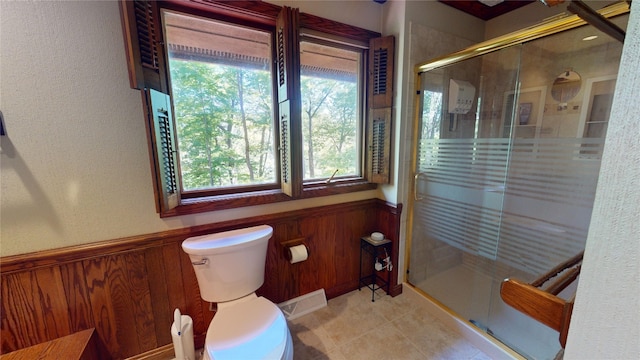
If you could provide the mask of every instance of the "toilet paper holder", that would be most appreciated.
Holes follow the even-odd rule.
[[[285,258],[290,262],[292,261],[294,255],[292,254],[292,250],[294,247],[303,246],[304,246],[305,251],[307,252],[307,256],[297,260],[298,261],[302,260],[306,260],[309,256],[309,247],[305,244],[301,244],[299,245],[291,246],[287,247],[285,254]]]
[[[306,249],[308,255],[310,255],[309,247],[304,243],[305,238],[295,238],[297,239],[293,239],[281,242],[281,244],[283,247],[283,252],[284,256],[287,261],[291,261],[291,257],[292,257],[290,250],[291,247],[299,246],[300,245],[304,245]]]

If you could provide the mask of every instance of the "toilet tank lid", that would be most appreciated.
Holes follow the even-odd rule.
[[[182,242],[182,249],[188,254],[199,255],[220,252],[233,251],[246,246],[250,246],[252,242],[266,237],[269,238],[273,232],[273,227],[266,225],[261,225],[252,227],[217,233],[209,234],[188,238]]]

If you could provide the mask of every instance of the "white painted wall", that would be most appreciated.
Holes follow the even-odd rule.
[[[140,94],[129,86],[118,5],[117,1],[49,1],[35,2],[0,1],[0,106],[9,136],[1,137],[0,256],[20,254],[233,219],[364,199],[375,198],[380,192],[370,191],[163,219],[156,214]],[[371,2],[317,2],[298,2],[303,11],[350,23],[350,16],[358,26],[378,31],[380,24],[381,5]],[[343,12],[346,7],[358,12]]]
[[[599,180],[575,305],[565,355],[565,360],[602,359],[640,359],[640,123],[639,119],[640,109],[640,13],[639,3],[632,3],[632,10],[627,28],[627,32],[606,140]]]

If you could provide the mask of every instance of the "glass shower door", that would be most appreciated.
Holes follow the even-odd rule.
[[[473,59],[441,69],[421,73],[421,104],[415,167],[414,199],[412,205],[410,265],[408,281],[465,319],[484,329],[488,321],[492,290],[495,285],[495,262],[498,252],[504,193],[511,144],[509,137],[503,138],[504,120],[501,116],[505,92],[515,94],[518,72],[520,47],[515,47],[489,55],[484,59]],[[459,95],[454,87],[459,84],[465,84],[465,91],[474,91],[474,99],[467,113],[451,113]],[[493,73],[497,65],[503,75],[498,78],[482,76],[484,72]],[[479,122],[482,115],[487,123]]]
[[[530,283],[554,267],[582,251],[587,237],[622,44],[606,36],[590,44],[582,40],[596,31],[592,26],[583,26],[421,73],[415,153],[413,158],[414,182],[414,197],[409,204],[409,282],[461,317],[530,359],[554,359],[561,349],[558,332],[505,304],[500,297],[500,288],[504,279],[513,278]],[[569,301],[575,293],[575,283],[557,296]],[[622,28],[627,21],[624,16],[613,20]],[[463,108],[469,98],[472,102],[468,109]]]
[[[590,25],[522,44],[518,94],[510,105],[514,110],[510,128],[504,130],[510,134],[511,142],[508,169],[506,178],[495,270],[496,276],[491,296],[488,321],[484,324],[493,336],[529,358],[538,359],[553,359],[560,350],[559,333],[505,304],[500,297],[500,284],[503,278],[515,278],[530,283],[554,267],[584,250],[588,232],[605,140],[606,127],[609,116],[622,47],[621,43],[600,33]],[[575,294],[577,281],[557,296],[569,301]],[[599,33],[598,43],[590,43],[582,38]],[[617,18],[617,22],[623,27],[627,18]]]

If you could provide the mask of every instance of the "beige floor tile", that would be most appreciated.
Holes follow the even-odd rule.
[[[344,355],[341,350],[336,348],[330,351],[323,357],[318,358],[312,360],[352,360]]]
[[[328,353],[336,348],[334,341],[328,335],[321,322],[312,313],[308,315],[289,321],[289,327],[292,337],[294,345],[294,352],[296,359],[315,359],[320,357],[320,355]]]
[[[478,349],[463,339],[439,320],[427,313],[416,310],[411,313],[397,319],[392,322],[393,326],[406,336],[420,351],[426,355],[428,359],[469,359],[478,353]]]
[[[417,307],[411,300],[411,298],[401,293],[400,295],[393,297],[385,295],[380,297],[376,296],[376,301],[371,304],[371,309],[376,313],[383,317],[386,321],[391,321],[409,313]]]
[[[394,297],[387,296],[382,290],[376,293],[375,302],[371,302],[371,291],[363,287],[362,291],[354,291],[328,301],[327,306],[288,322],[294,345],[294,360],[424,360],[491,360],[488,356],[476,348],[427,311],[424,305],[424,299],[410,291]]]
[[[479,352],[470,359],[471,360],[493,360],[488,355],[481,351],[477,351]]]
[[[350,359],[392,359],[396,360],[407,359],[422,359],[424,356],[413,344],[390,323],[386,324],[361,335],[361,336],[350,342],[339,347],[343,354]]]
[[[329,300],[327,307],[319,310],[313,313],[322,324],[323,329],[327,332],[329,337],[339,346],[351,341],[362,334],[371,330],[378,326],[383,325],[386,320],[380,315],[375,312],[374,305],[367,296],[363,296],[362,292],[355,291],[333,299]]]

